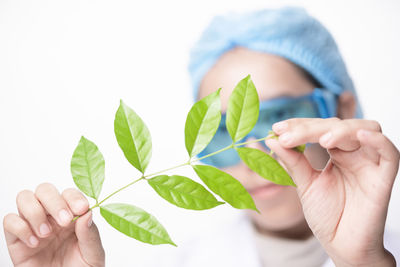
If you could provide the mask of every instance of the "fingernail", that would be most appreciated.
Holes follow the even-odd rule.
[[[31,236],[29,239],[29,243],[34,247],[35,247],[39,244],[39,240],[34,236]]]
[[[280,122],[273,124],[272,128],[275,133],[280,133],[284,131],[288,128],[288,123],[284,121]]]
[[[292,134],[290,133],[285,133],[279,136],[279,140],[284,143],[289,143],[292,139]]]
[[[359,135],[361,135],[363,137],[368,137],[371,133],[371,132],[367,130],[362,129],[360,130],[359,131]]]
[[[88,216],[90,216],[88,220],[88,227],[90,228],[93,222],[92,215],[90,211],[90,215]]]
[[[39,231],[42,236],[45,236],[50,233],[50,230],[49,226],[45,223],[44,223],[40,225]]]
[[[59,211],[59,219],[61,223],[62,224],[67,225],[72,220],[72,216],[67,210],[63,209]]]
[[[320,138],[320,143],[323,145],[328,145],[331,138],[332,136],[332,134],[333,133],[329,132],[325,134]]]

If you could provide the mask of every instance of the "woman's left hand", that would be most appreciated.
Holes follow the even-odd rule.
[[[297,186],[297,190],[302,204],[305,217],[311,229],[337,266],[395,266],[395,261],[392,255],[384,248],[383,241],[384,229],[391,192],[399,166],[399,152],[390,140],[382,134],[380,125],[374,121],[357,119],[343,120],[333,118],[329,119],[291,119],[275,124],[272,129],[279,136],[279,140],[269,139],[265,142],[276,153],[287,169]],[[303,154],[297,152],[290,148],[306,143],[318,143],[328,151],[330,159],[323,170],[314,170]]]

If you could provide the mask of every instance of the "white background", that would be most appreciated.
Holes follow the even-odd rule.
[[[186,69],[190,47],[213,16],[222,12],[245,10],[291,4],[303,5],[330,29],[338,43],[360,95],[366,117],[380,122],[386,135],[399,147],[400,143],[399,109],[400,87],[399,63],[400,59],[400,1],[269,1],[263,0],[141,1],[73,0],[69,1],[39,0],[32,1],[0,0],[0,216],[16,211],[15,195],[23,189],[33,189],[42,182],[47,181],[55,184],[60,190],[74,186],[69,169],[71,155],[82,134],[96,143],[106,158],[106,179],[103,189],[104,196],[139,175],[126,161],[115,140],[113,132],[113,120],[120,98],[135,109],[149,127],[153,141],[153,157],[148,171],[156,171],[183,162],[187,159],[184,143],[183,129],[186,115],[191,105],[191,89]],[[152,213],[162,222],[178,245],[194,234],[206,231],[208,227],[229,220],[235,211],[227,205],[203,212],[193,212],[177,208],[160,199],[145,183],[140,183],[116,196],[111,200],[132,203]],[[94,219],[100,228],[109,266],[142,266],[147,258],[176,248],[145,245],[120,234],[104,223],[96,210]],[[397,179],[393,192],[387,226],[400,232],[400,185]],[[5,245],[3,232],[0,236],[0,266],[11,265]],[[180,169],[177,173],[194,177],[190,169]]]

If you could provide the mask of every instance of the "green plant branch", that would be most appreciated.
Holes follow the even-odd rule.
[[[190,164],[212,156],[227,150],[234,147],[234,145],[232,144],[228,146],[219,150],[206,155],[202,157],[198,158],[195,159],[190,161]]]
[[[212,156],[232,148],[245,145],[259,142],[267,139],[272,137],[271,133],[270,135],[269,134],[268,136],[261,138],[244,142],[235,144],[232,144],[214,152],[208,154],[202,157],[191,160],[191,159],[187,162],[159,171],[146,175],[141,176],[140,178],[135,180],[120,188],[115,191],[107,196],[102,200],[99,202],[96,198],[96,204],[89,208],[89,211],[100,206],[101,204],[114,195],[123,190],[129,187],[137,182],[141,180],[144,180],[152,176],[153,176],[175,169],[188,165],[190,165],[201,160]],[[73,217],[72,222],[76,220],[80,217],[80,215]]]
[[[101,204],[108,199],[117,193],[130,186],[143,179],[145,179],[145,177],[143,176],[139,178],[140,179],[135,180],[132,182],[124,186],[112,193],[106,197],[104,199],[94,206],[94,207],[96,206],[100,206],[100,204]]]
[[[251,140],[246,142],[235,144],[234,147],[236,147],[249,144],[254,143],[255,143],[266,140],[267,139],[272,138],[272,135],[268,135],[268,136],[261,138],[253,140]]]
[[[104,204],[107,200],[123,190],[142,180],[146,180],[149,184],[162,198],[179,207],[194,210],[210,209],[224,203],[218,200],[214,194],[219,196],[234,208],[243,209],[250,209],[258,211],[250,194],[242,184],[229,174],[215,167],[199,164],[197,162],[233,148],[240,158],[250,169],[264,178],[278,184],[296,186],[287,172],[274,158],[264,153],[263,149],[256,149],[249,147],[258,142],[278,137],[273,131],[269,131],[266,137],[242,140],[254,127],[257,123],[259,114],[255,108],[259,106],[259,97],[256,89],[249,75],[238,83],[230,97],[226,114],[226,124],[233,127],[227,127],[229,135],[235,137],[228,146],[208,152],[198,155],[213,138],[220,125],[221,117],[221,106],[220,89],[197,101],[191,108],[187,116],[185,126],[185,147],[190,157],[181,164],[148,174],[146,170],[151,158],[152,148],[152,142],[149,130],[141,118],[128,106],[121,99],[114,121],[114,130],[117,141],[126,158],[132,166],[140,172],[140,177],[133,177],[122,187],[118,186],[109,193],[103,199],[99,199],[100,194],[105,177],[105,162],[102,154],[95,143],[82,136],[72,155],[71,164],[71,173],[77,187],[86,195],[94,199],[88,212],[100,206],[102,216],[112,227],[125,234],[140,241],[151,244],[170,244],[175,245],[162,225],[150,214],[138,207],[124,203]],[[187,165],[191,166],[199,178],[203,180],[204,186],[184,176],[168,174],[173,170]],[[305,148],[305,144],[292,149],[302,153]],[[139,223],[138,231],[129,231],[130,226],[137,227]],[[139,225],[144,220],[148,221],[147,225]],[[226,184],[232,184],[227,191],[225,187]],[[76,221],[80,216],[73,217],[72,221]],[[87,172],[82,172],[83,167],[88,168]],[[175,190],[176,185],[183,190]],[[186,201],[191,198],[197,201]]]
[[[145,179],[144,176],[143,176],[138,179],[120,188],[109,195],[99,202],[96,199],[96,204],[89,208],[89,211],[95,208],[100,206],[100,204],[101,204],[108,199],[119,192],[128,187],[143,179]],[[81,216],[79,215],[77,216],[75,216],[72,220],[72,222],[76,220]]]
[[[183,163],[170,168],[165,169],[160,171],[158,171],[154,173],[143,176],[144,178],[145,179],[149,177],[157,175],[161,173],[162,173],[178,168],[183,166],[190,165],[190,161]]]

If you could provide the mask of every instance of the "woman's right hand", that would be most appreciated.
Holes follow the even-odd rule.
[[[105,266],[105,255],[97,228],[92,221],[92,213],[88,212],[89,204],[87,200],[82,193],[75,189],[66,189],[61,195],[58,191],[52,184],[45,183],[38,186],[35,192],[27,190],[21,191],[17,196],[17,205],[19,215],[11,213],[6,215],[3,222],[6,241],[11,258],[15,266],[65,266],[84,267]],[[75,215],[83,215],[74,222],[71,221]]]

